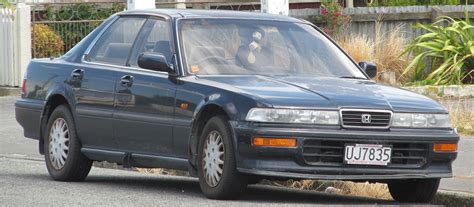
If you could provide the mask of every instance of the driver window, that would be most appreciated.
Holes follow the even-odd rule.
[[[172,57],[173,53],[172,50],[172,46],[170,30],[170,23],[164,20],[150,18],[145,24],[145,27],[143,33],[145,34],[137,42],[136,51],[135,49],[133,53],[129,62],[131,66],[138,66],[138,56],[144,52],[161,54],[164,55],[167,61],[171,62]]]

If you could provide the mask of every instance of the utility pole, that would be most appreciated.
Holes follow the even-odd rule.
[[[264,13],[276,14],[280,15],[284,15],[288,16],[289,14],[289,0],[261,0],[261,12]]]
[[[175,8],[182,9],[186,9],[186,7],[185,0],[176,0]]]
[[[127,10],[142,9],[147,9],[156,8],[155,4],[155,0],[127,0]]]
[[[346,0],[346,7],[349,8],[353,8],[354,7],[353,0]]]

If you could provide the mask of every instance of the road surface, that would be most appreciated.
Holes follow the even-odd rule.
[[[284,206],[326,204],[344,204],[348,205],[361,204],[395,204],[394,201],[381,200],[357,197],[335,195],[316,192],[257,185],[251,186],[239,201],[219,201],[206,199],[200,191],[197,179],[188,177],[153,175],[130,171],[99,168],[93,168],[87,179],[83,182],[70,183],[52,181],[47,172],[42,156],[38,154],[38,143],[34,140],[23,138],[22,129],[16,122],[14,116],[14,106],[15,97],[0,97],[0,206],[25,206],[78,205],[82,206],[101,205],[123,206],[136,205],[175,206],[242,206],[267,205]],[[455,168],[470,174],[472,180],[472,160],[465,156],[461,158],[470,163],[470,167],[460,166]],[[469,145],[470,149],[474,149],[474,145]]]

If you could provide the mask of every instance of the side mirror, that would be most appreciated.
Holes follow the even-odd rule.
[[[377,74],[377,67],[374,63],[370,62],[362,61],[363,62],[359,62],[359,65],[365,72],[370,78],[374,78]]]
[[[138,66],[142,68],[147,69],[158,71],[166,72],[168,73],[172,73],[176,72],[174,70],[168,63],[165,56],[159,53],[143,53],[139,55],[138,60]]]

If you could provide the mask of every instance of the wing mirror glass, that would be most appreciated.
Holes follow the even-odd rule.
[[[138,60],[138,66],[145,69],[149,69],[152,70],[165,72],[170,73],[175,73],[174,69],[169,65],[167,61],[165,56],[159,53],[143,53],[139,55]]]
[[[361,61],[363,62],[359,62],[359,66],[361,67],[370,78],[374,78],[377,74],[377,68],[376,64],[372,63],[373,62]]]

